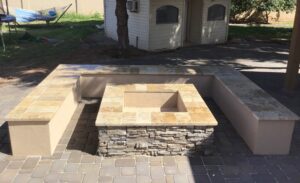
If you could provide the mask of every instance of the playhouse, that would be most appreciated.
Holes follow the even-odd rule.
[[[230,0],[127,0],[127,8],[129,17],[128,21],[129,37],[130,45],[131,45],[140,49],[153,51],[156,50],[173,49],[184,46],[204,44],[215,44],[227,42],[229,16],[230,10]],[[107,36],[117,40],[117,22],[115,14],[116,0],[104,0],[105,26],[105,31]]]

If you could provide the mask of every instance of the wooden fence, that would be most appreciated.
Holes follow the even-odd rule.
[[[103,0],[2,0],[6,10],[6,1],[7,1],[10,13],[14,14],[16,8],[21,8],[25,9],[36,10],[47,9],[53,7],[60,7],[68,5],[72,2],[72,6],[69,11],[70,12],[75,12],[81,14],[87,14],[85,15],[97,13],[104,14],[103,4]]]

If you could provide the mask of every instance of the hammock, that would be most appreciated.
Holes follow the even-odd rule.
[[[17,22],[26,23],[36,21],[46,21],[47,23],[47,24],[52,21],[56,20],[55,24],[64,14],[65,14],[72,5],[71,3],[70,5],[62,7],[55,7],[48,9],[38,11],[22,9],[16,9],[15,13]],[[57,18],[58,14],[58,13],[62,14]]]

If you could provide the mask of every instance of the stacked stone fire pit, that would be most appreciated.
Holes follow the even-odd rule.
[[[190,155],[199,151],[203,151],[213,143],[213,136],[214,128],[217,124],[216,120],[193,84],[142,84],[120,85],[108,84],[105,89],[98,115],[96,121],[96,125],[99,131],[99,143],[98,152],[100,156],[138,155]]]

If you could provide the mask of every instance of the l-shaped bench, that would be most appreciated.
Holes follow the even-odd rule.
[[[281,104],[243,75],[232,68],[227,66],[172,67],[164,66],[151,66],[147,65],[141,66],[113,66],[91,65],[60,65],[45,79],[8,114],[6,118],[8,122],[12,151],[13,155],[52,155],[76,108],[81,97],[94,97],[101,98],[103,94],[106,83],[118,83],[122,84],[135,83],[193,83],[202,96],[212,97],[250,148],[254,154],[288,154],[290,147],[295,122],[300,118]]]

